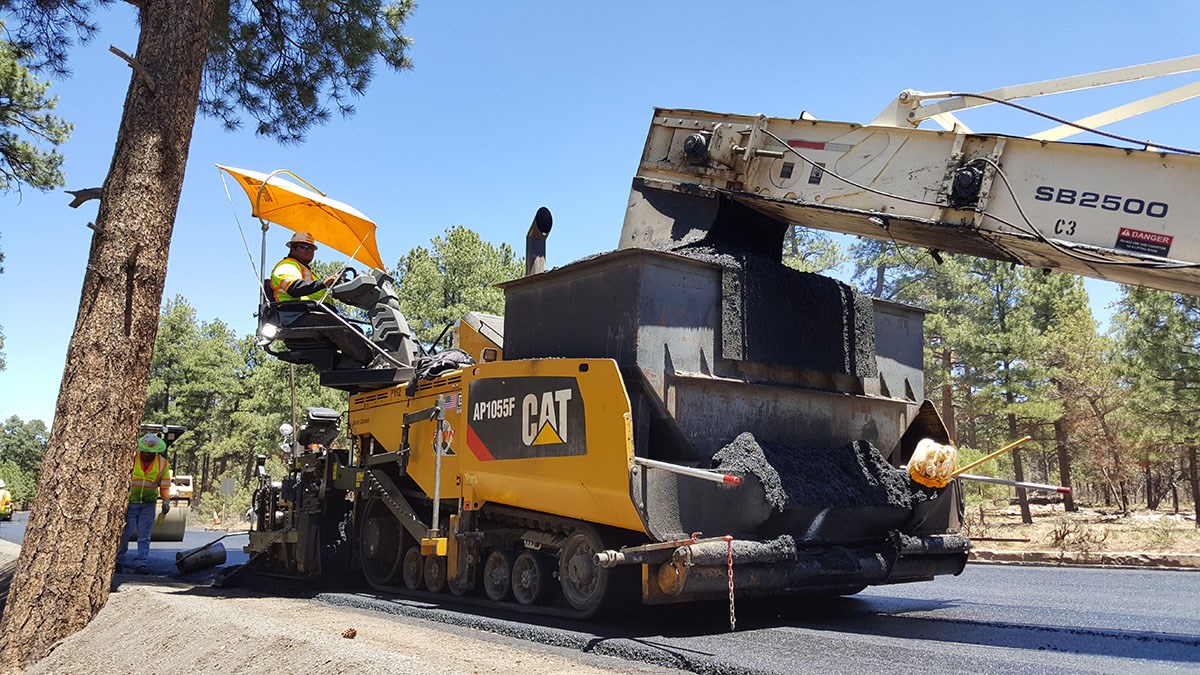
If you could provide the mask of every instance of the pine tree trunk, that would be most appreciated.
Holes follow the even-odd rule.
[[[1154,474],[1152,464],[1147,462],[1145,473],[1145,483],[1146,481],[1145,493],[1147,509],[1153,511],[1157,510],[1162,496],[1158,483]]]
[[[968,414],[966,419],[967,425],[966,433],[967,437],[966,445],[973,448],[978,448],[976,419],[973,414]],[[970,386],[963,386],[960,390],[966,401],[965,409],[969,411],[973,410],[973,397]],[[956,427],[958,422],[956,419]]]
[[[196,496],[197,501],[206,492],[208,487],[210,484],[210,466],[209,457],[206,455],[203,459],[202,463],[201,474],[198,493]]]
[[[944,346],[942,353],[942,360],[944,379],[942,386],[942,418],[951,439],[957,442],[962,441],[958,437],[953,398],[952,369],[952,358],[949,346]]]
[[[214,0],[139,0],[141,33],[135,59],[154,84],[153,92],[142,75],[132,74],[110,170],[106,179],[84,278],[77,321],[68,351],[52,429],[33,506],[0,629],[0,671],[17,671],[47,654],[55,644],[84,627],[106,603],[127,503],[135,439],[144,409],[152,349],[154,345],[169,248],[192,132]]]
[[[1060,484],[1067,487],[1072,487],[1071,478],[1070,459],[1067,434],[1065,424],[1061,418],[1054,422],[1054,428],[1059,469]],[[1063,495],[1065,512],[1074,512],[1078,510],[1073,497],[1073,493],[1069,492]]]
[[[247,453],[247,459],[245,464],[241,483],[242,487],[248,487],[251,483],[254,477],[254,468],[256,460],[256,453],[252,452]]]
[[[1026,524],[1032,524],[1032,518],[1027,493],[1024,488],[1017,487],[1016,490],[1022,522]],[[1016,481],[1021,482],[1025,481],[1020,449],[1011,450],[1014,468],[1014,477]],[[1007,420],[1010,439],[1016,439],[1018,431],[1014,413],[1007,413]],[[1005,399],[1011,406],[1015,398],[1012,393],[1005,391]]]
[[[1189,459],[1189,478],[1193,507],[1196,518],[1195,519],[1196,527],[1200,529],[1200,467],[1198,467],[1198,456],[1197,449],[1194,445],[1188,449]]]
[[[1173,462],[1172,471],[1172,475],[1170,483],[1170,487],[1172,499],[1172,513],[1178,515],[1180,510],[1179,503],[1179,494],[1177,477],[1183,475],[1183,463],[1180,458],[1178,471]]]

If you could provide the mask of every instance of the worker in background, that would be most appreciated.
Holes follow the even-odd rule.
[[[10,491],[6,488],[6,484],[4,480],[0,478],[0,520],[11,520],[13,516],[14,508]]]
[[[151,535],[155,519],[157,500],[162,499],[161,513],[165,516],[171,508],[169,503],[171,481],[168,463],[165,456],[166,444],[157,434],[149,433],[141,437],[133,460],[131,488],[126,517],[126,523],[117,556],[118,569],[124,568],[130,538],[136,527],[137,535],[137,554],[133,565],[135,574],[149,574],[148,560]]]
[[[290,253],[273,268],[270,281],[275,301],[300,300],[320,301],[325,297],[326,289],[336,281],[337,275],[332,275],[317,281],[310,267],[317,249],[314,238],[309,232],[296,232],[288,243]]]

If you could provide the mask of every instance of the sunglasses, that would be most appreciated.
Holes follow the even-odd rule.
[[[309,244],[294,244],[290,247],[294,249],[299,249],[309,251],[314,251],[318,248],[316,246]]]

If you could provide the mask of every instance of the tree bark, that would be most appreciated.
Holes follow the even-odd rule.
[[[1026,524],[1032,524],[1032,518],[1027,493],[1024,488],[1017,487],[1016,490],[1022,522]],[[1025,481],[1021,454],[1019,449],[1015,449],[1011,452],[1014,466],[1014,477],[1016,481],[1021,482]],[[1010,438],[1017,438],[1017,426],[1014,414],[1010,413],[1007,416]],[[1013,394],[1009,392],[1005,392],[1006,396],[1011,404]]]
[[[966,445],[973,448],[978,448],[976,420],[974,414],[968,413],[966,416],[966,434],[967,438]],[[963,386],[960,390],[965,399],[966,404],[965,408],[969,411],[973,410],[973,397],[970,386]]]
[[[942,352],[942,360],[944,379],[942,386],[942,417],[950,437],[956,442],[960,442],[957,432],[957,425],[953,401],[952,368],[952,357],[950,347],[945,345]]]
[[[1200,530],[1200,466],[1198,466],[1198,454],[1196,446],[1191,446],[1188,451],[1189,457],[1189,479],[1194,512],[1196,517],[1195,519],[1196,527]]]
[[[1180,458],[1179,463],[1179,471],[1177,471],[1173,465],[1172,470],[1172,476],[1170,484],[1170,487],[1172,499],[1172,513],[1179,514],[1179,493],[1177,476],[1184,475],[1183,461]]]
[[[1157,510],[1162,496],[1151,462],[1147,461],[1145,469],[1145,493],[1147,509],[1153,511]]]
[[[1060,418],[1054,422],[1054,428],[1059,471],[1060,485],[1068,487],[1072,487],[1068,438],[1064,421]],[[1063,495],[1065,512],[1074,512],[1078,510],[1073,497],[1073,493],[1069,492]]]
[[[82,289],[79,313],[68,351],[51,434],[23,544],[0,629],[0,671],[17,671],[46,655],[60,641],[85,626],[106,603],[127,503],[134,445],[144,406],[170,242],[195,118],[214,0],[145,0],[139,3],[140,33],[136,59],[158,85],[153,93],[132,73],[112,161],[105,183]]]
[[[195,495],[197,500],[207,491],[207,488],[210,483],[210,474],[209,470],[210,466],[209,457],[206,455],[203,459],[201,467],[200,478],[198,482],[198,493]]]

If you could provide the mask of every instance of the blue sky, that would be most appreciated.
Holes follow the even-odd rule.
[[[412,72],[380,71],[353,118],[335,120],[309,134],[306,144],[283,147],[244,130],[230,134],[203,117],[197,123],[170,255],[164,299],[184,294],[203,320],[221,319],[241,334],[253,331],[257,261],[252,266],[238,230],[239,222],[257,259],[258,229],[244,195],[233,193],[232,207],[214,163],[268,171],[285,167],[379,222],[378,241],[385,262],[392,266],[406,251],[457,224],[469,227],[493,243],[507,242],[519,251],[534,211],[545,204],[555,213],[555,229],[548,243],[550,267],[616,246],[633,175],[655,105],[791,117],[807,111],[822,119],[867,123],[903,89],[974,91],[1183,56],[1200,51],[1196,30],[1200,4],[1189,2],[1010,2],[951,6],[933,3],[675,2],[427,2],[420,4],[405,31],[414,38]],[[77,306],[97,202],[70,210],[67,195],[27,190],[0,196],[0,247],[6,255],[0,290],[9,299],[0,311],[8,368],[0,374],[0,420],[12,415],[50,421]],[[60,114],[76,125],[64,148],[68,189],[99,186],[108,168],[130,69],[106,47],[135,51],[135,22],[128,4],[120,3],[97,15],[102,33],[72,55],[73,78],[53,83]],[[1200,147],[1200,102],[1192,101],[1112,126],[1110,130],[1173,145]],[[1189,81],[1187,76],[1037,100],[1035,106],[1073,119]],[[985,109],[962,114],[976,131],[1023,135],[1051,125],[1012,111]],[[1089,282],[1093,310],[1105,316],[1118,291],[1111,283]],[[287,233],[273,227],[268,252],[281,255]]]

